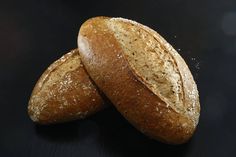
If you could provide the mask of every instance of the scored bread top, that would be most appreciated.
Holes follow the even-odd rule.
[[[84,68],[79,56],[78,50],[72,50],[72,51],[63,56],[48,67],[38,81],[33,91],[29,102],[28,111],[30,116],[33,121],[44,124],[56,123],[78,119],[83,118],[89,115],[98,111],[104,107],[103,101],[96,88],[93,84]]]
[[[177,53],[159,34],[147,27],[130,20],[119,18],[96,17],[88,20],[81,26],[78,38],[78,45],[83,63],[89,74],[96,84],[112,102],[120,113],[134,126],[143,133],[150,137],[167,143],[178,144],[186,142],[192,135],[198,122],[199,113],[200,109],[196,85],[187,66],[181,57]]]
[[[177,112],[179,112],[187,116],[191,116],[194,122],[195,127],[198,123],[199,111],[199,104],[197,87],[187,66],[183,60],[173,47],[168,43],[157,33],[146,26],[145,26],[133,21],[121,18],[112,18],[106,21],[108,28],[112,30],[116,39],[117,39],[121,46],[123,50],[124,55],[128,62],[133,72],[141,82],[151,90],[155,94],[158,96],[166,103],[167,107],[171,107]]]

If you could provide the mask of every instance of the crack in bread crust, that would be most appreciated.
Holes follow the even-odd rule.
[[[188,91],[192,91],[196,87],[190,71],[181,57],[177,52],[174,54],[175,50],[169,52],[172,48],[161,36],[141,25],[137,24],[133,21],[120,18],[105,18],[95,17],[87,21],[81,26],[78,38],[78,46],[81,54],[81,58],[87,70],[91,77],[97,85],[111,101],[119,112],[136,128],[146,135],[152,138],[168,143],[178,144],[186,142],[192,135],[196,126],[193,119],[198,119],[199,111],[197,107],[193,107],[194,101],[196,101],[196,106],[199,104],[195,91],[191,99]],[[158,94],[153,92],[144,78],[147,76],[153,79],[156,72],[152,67],[163,68],[164,63],[166,58],[172,60],[165,66],[171,67],[169,72],[177,76],[170,75],[156,81],[168,81],[168,85],[181,85],[182,98],[178,95],[177,98],[185,102],[178,106],[182,111],[177,112],[165,99]],[[163,54],[162,59],[158,58],[160,55],[151,49],[156,46],[156,49],[161,49]],[[181,112],[191,105],[193,110],[192,115],[187,112]],[[168,96],[172,88],[162,86],[167,92],[163,94]],[[113,28],[115,27],[125,27],[126,33],[122,32],[122,28]],[[169,82],[168,78],[178,77],[173,81]],[[137,56],[142,58],[133,57],[132,52],[136,53]],[[138,27],[132,32],[131,26]],[[140,36],[135,35],[140,28]],[[128,42],[136,42],[140,40],[136,45]],[[152,43],[147,41],[151,37]],[[148,84],[156,84],[154,81]],[[146,36],[150,37],[145,41]],[[156,67],[160,64],[163,67]],[[121,38],[116,36],[121,34]],[[143,55],[137,55],[139,52]],[[129,28],[126,24],[131,25]],[[160,62],[157,65],[156,61]],[[129,59],[130,56],[134,58]],[[144,37],[142,39],[142,33]],[[136,70],[138,68],[140,72]],[[144,74],[142,72],[148,72]]]
[[[132,23],[128,23],[115,18],[113,18],[107,22],[108,27],[113,31],[116,38],[121,44],[123,51],[125,57],[133,72],[141,82],[151,90],[155,94],[158,96],[166,103],[167,107],[171,107],[177,112],[183,113],[185,108],[184,105],[184,90],[182,82],[182,78],[174,58],[171,53],[163,47],[159,40],[154,37],[146,30],[136,26],[137,24],[133,22]],[[137,47],[136,51],[133,47]],[[129,38],[130,36],[135,38]],[[134,39],[132,41],[129,39]],[[148,55],[145,54],[148,53]]]

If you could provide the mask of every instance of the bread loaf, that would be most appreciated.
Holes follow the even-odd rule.
[[[180,144],[186,142],[193,134],[198,122],[200,111],[199,97],[197,87],[190,71],[185,62],[172,46],[167,42],[156,32],[148,27],[133,21],[121,18],[96,17],[88,20],[80,28],[78,39],[78,45],[82,61],[87,71],[96,84],[112,102],[120,113],[136,128],[148,136],[166,143],[175,144]]]
[[[96,87],[90,79],[81,62],[78,50],[73,50],[68,53],[52,64],[48,68],[43,74],[40,78],[35,86],[30,99],[28,107],[28,111],[29,115],[33,121],[38,123],[43,124],[59,123],[72,120],[84,118],[104,108],[103,100],[98,91]]]

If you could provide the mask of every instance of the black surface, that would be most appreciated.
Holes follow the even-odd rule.
[[[96,156],[117,157],[122,156],[126,157],[135,156],[187,156],[191,157],[204,156],[236,156],[235,136],[236,128],[235,122],[236,118],[235,92],[236,84],[236,0],[179,0],[163,1],[153,0],[137,1],[133,0],[119,1],[71,1],[67,0],[47,1],[0,1],[0,157],[7,157],[39,157]],[[149,139],[137,131],[130,125],[126,121],[115,109],[110,108],[87,119],[66,124],[51,126],[38,126],[32,123],[27,114],[27,103],[33,87],[39,77],[48,65],[65,53],[76,46],[77,35],[80,25],[88,18],[99,15],[114,16],[119,16],[135,20],[149,26],[157,31],[175,47],[187,62],[196,80],[200,92],[201,106],[201,115],[199,125],[190,143],[178,146],[166,145]]]

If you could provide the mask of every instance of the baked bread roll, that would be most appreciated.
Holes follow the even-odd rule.
[[[88,20],[81,26],[78,37],[78,45],[82,61],[87,71],[98,87],[111,101],[122,115],[135,127],[149,137],[171,144],[180,144],[186,142],[193,134],[198,123],[200,108],[198,90],[191,73],[185,62],[172,46],[168,43],[156,32],[148,27],[133,21],[121,18],[96,17]]]
[[[33,121],[38,123],[43,124],[59,123],[72,120],[84,118],[92,114],[97,112],[105,107],[103,100],[98,91],[96,87],[90,79],[81,62],[78,50],[73,50],[68,53],[52,64],[48,68],[43,74],[40,78],[35,86],[30,99],[28,107],[28,111],[29,115]]]

